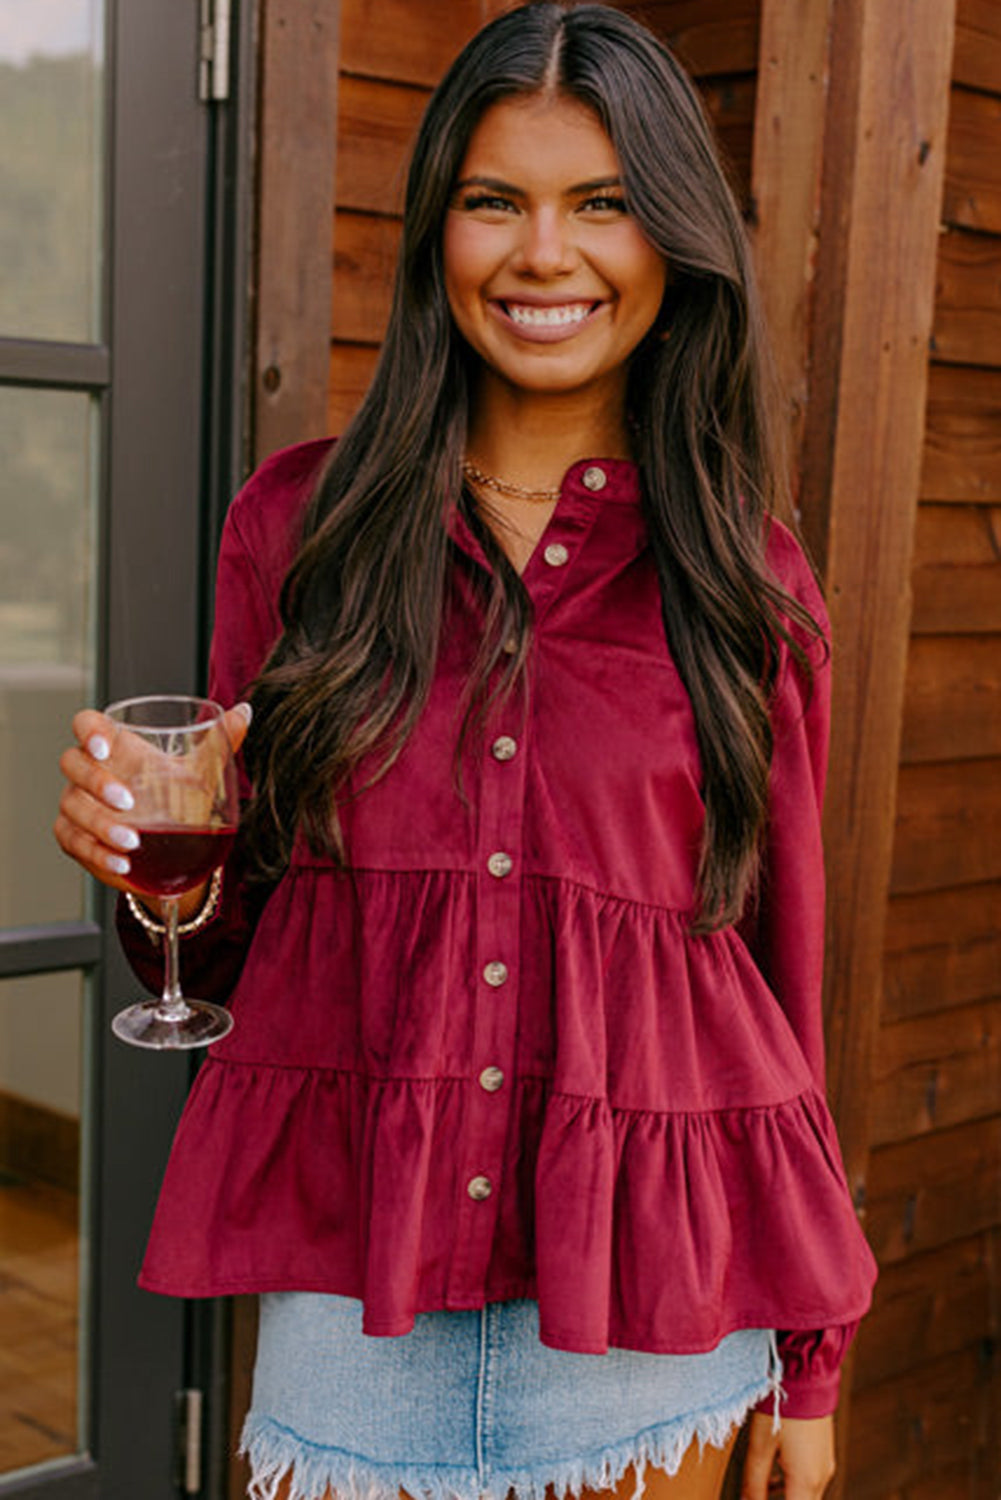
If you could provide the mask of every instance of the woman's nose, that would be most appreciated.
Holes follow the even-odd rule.
[[[564,215],[554,208],[541,207],[525,214],[523,224],[523,231],[518,254],[519,269],[540,279],[555,276],[573,269],[577,253],[570,227]]]

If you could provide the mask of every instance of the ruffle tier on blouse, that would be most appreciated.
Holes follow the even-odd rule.
[[[522,882],[519,947],[533,962],[497,992],[477,995],[484,956],[475,949],[475,874],[459,870],[336,872],[306,865],[289,873],[264,910],[233,1003],[238,1025],[201,1068],[176,1137],[141,1280],[149,1290],[192,1296],[293,1289],[353,1295],[364,1300],[366,1333],[405,1334],[419,1311],[529,1295],[539,1302],[542,1339],[555,1347],[599,1354],[611,1346],[663,1352],[704,1351],[736,1327],[820,1328],[854,1322],[868,1306],[874,1268],[849,1199],[830,1116],[781,1009],[734,930],[692,938],[680,913],[598,893],[569,881],[526,875]],[[462,1290],[453,1259],[470,1206],[470,1118],[493,1106],[503,1111],[503,1148],[484,1208],[494,1219],[482,1283]],[[485,1104],[476,1036],[477,1008],[512,1006],[512,1052],[503,1059],[504,1086]],[[367,984],[382,997],[369,1007]]]

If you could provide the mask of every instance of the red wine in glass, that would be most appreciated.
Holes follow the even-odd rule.
[[[179,907],[181,895],[200,886],[224,863],[234,840],[239,813],[237,775],[222,708],[209,700],[184,696],[130,698],[104,710],[111,726],[109,767],[131,793],[134,804],[128,819],[139,835],[139,847],[130,854],[129,884],[141,895],[158,899],[164,922],[165,979],[161,998],[143,1000],[118,1013],[111,1024],[115,1034],[130,1044],[157,1049],[198,1047],[222,1037],[232,1028],[232,1017],[224,1007],[182,995],[179,973]]]
[[[145,894],[161,898],[179,895],[198,886],[225,862],[235,837],[236,827],[222,825],[199,828],[182,825],[139,826],[135,829],[140,839],[140,847],[131,854],[129,883]]]

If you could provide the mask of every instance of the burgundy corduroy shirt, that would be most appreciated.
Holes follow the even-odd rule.
[[[700,1352],[741,1326],[779,1328],[788,1414],[809,1417],[834,1409],[840,1360],[870,1296],[875,1266],[855,1218],[825,1097],[820,992],[824,924],[820,812],[826,756],[829,669],[815,642],[813,687],[784,655],[772,710],[775,741],[763,890],[754,917],[706,937],[690,933],[703,811],[699,754],[690,703],[667,644],[634,465],[598,458],[570,468],[555,512],[523,574],[535,615],[527,682],[466,748],[460,794],[453,768],[462,693],[482,626],[481,549],[457,515],[447,619],[430,702],[394,767],[343,804],[347,871],[297,844],[290,869],[262,903],[230,867],[220,917],[185,944],[181,965],[189,993],[229,998],[237,1025],[201,1067],[176,1137],[141,1278],[149,1290],[191,1296],[293,1289],[361,1297],[368,1334],[405,1334],[418,1311],[534,1297],[545,1344],[599,1355],[611,1345],[657,1352]],[[253,477],[230,509],[221,550],[210,693],[227,706],[243,696],[280,631],[276,600],[327,443],[282,451]],[[823,602],[795,540],[773,524],[768,559],[776,577],[823,622]],[[158,988],[160,956],[125,914],[119,928],[137,971]]]

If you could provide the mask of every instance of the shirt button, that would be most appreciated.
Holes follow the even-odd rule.
[[[511,655],[515,654],[518,648],[518,643],[515,637],[511,636],[506,639],[503,644],[503,651],[507,654]]]
[[[604,470],[597,466],[589,466],[582,475],[584,487],[593,492],[597,492],[603,489],[607,482],[607,476]]]
[[[467,1195],[475,1201],[482,1201],[489,1197],[492,1191],[492,1184],[486,1176],[479,1175],[474,1177],[467,1183]]]
[[[569,558],[568,549],[561,543],[550,543],[544,550],[544,558],[547,564],[553,567],[560,567],[566,564]]]
[[[511,760],[515,756],[517,749],[517,742],[512,736],[501,735],[492,743],[492,753],[496,760],[503,762]]]
[[[501,961],[490,961],[483,968],[483,978],[487,984],[495,988],[502,986],[508,979],[508,967]]]
[[[484,1069],[479,1076],[479,1083],[484,1090],[489,1093],[497,1092],[503,1086],[504,1078],[503,1071],[499,1068],[491,1066]]]
[[[509,875],[513,867],[513,861],[511,856],[503,852],[496,852],[487,859],[487,868],[494,877],[500,879]]]

